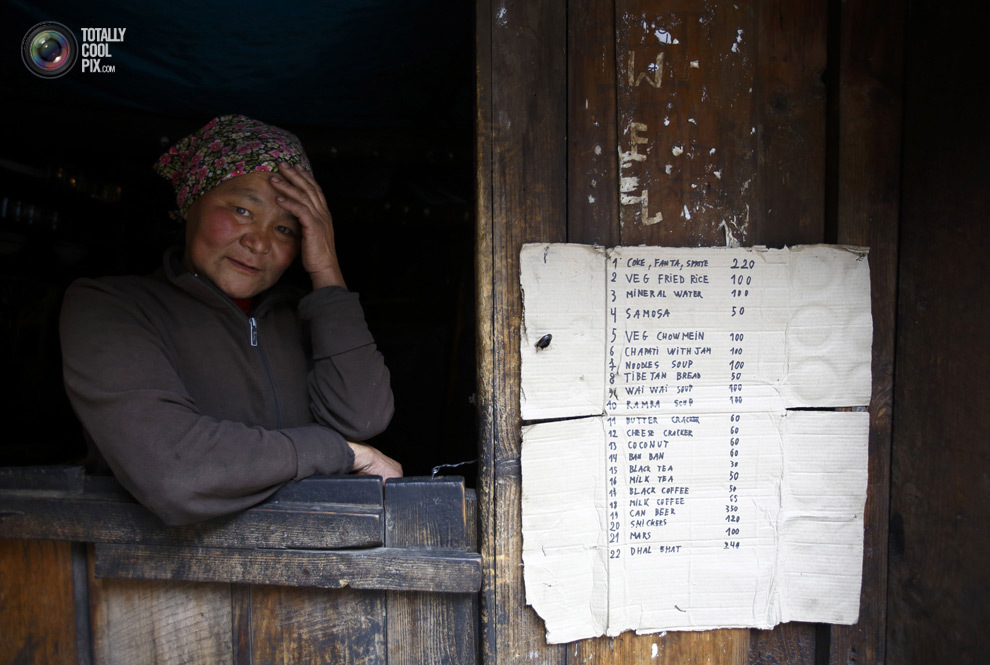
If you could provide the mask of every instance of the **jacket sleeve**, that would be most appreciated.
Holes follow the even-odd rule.
[[[268,497],[284,482],[318,473],[329,474],[347,472],[353,464],[353,453],[339,434],[319,424],[273,431],[201,415],[169,358],[167,345],[135,300],[103,281],[79,280],[66,292],[60,323],[64,377],[67,394],[79,419],[117,477],[127,490],[168,524],[189,523],[245,509]]]
[[[394,409],[389,372],[366,324],[357,294],[340,287],[325,287],[308,294],[299,304],[299,315],[309,327],[313,352],[313,368],[308,379],[312,413],[317,422],[335,430],[350,441],[363,441],[383,431],[391,420]]]

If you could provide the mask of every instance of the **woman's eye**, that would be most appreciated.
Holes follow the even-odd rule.
[[[291,237],[295,236],[295,231],[292,227],[284,226],[277,226],[277,230],[284,235]]]
[[[238,206],[234,206],[233,208],[236,214],[243,216],[246,216],[250,214],[250,213],[251,212],[244,208]]]

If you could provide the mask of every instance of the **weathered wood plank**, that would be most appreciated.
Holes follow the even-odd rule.
[[[439,549],[458,549],[468,552],[466,491],[463,478],[455,476],[435,478],[405,478],[389,481],[385,486],[386,506],[386,547],[394,548]]]
[[[363,665],[385,665],[392,661],[386,656],[384,592],[358,591],[351,589],[332,590],[253,586],[251,590],[251,664],[294,665],[302,663],[317,665],[337,665],[343,663],[359,663]]]
[[[828,15],[827,0],[761,0],[757,5],[754,74],[754,92],[757,163],[756,208],[752,211],[749,238],[751,244],[762,244],[773,247],[824,242],[826,183],[826,89],[823,79],[828,59],[827,37]]]
[[[91,585],[94,661],[97,665],[177,665],[189,663],[207,663],[228,664],[232,663],[230,586],[226,584],[201,584],[130,580],[93,580]]]
[[[374,476],[343,475],[333,476],[314,476],[285,484],[265,502],[261,506],[286,503],[360,505],[379,507],[383,506],[383,484],[380,477]]]
[[[568,189],[567,240],[571,242],[612,246],[619,244],[618,200],[619,194],[616,125],[615,9],[613,0],[581,0],[567,4],[568,122],[567,185]]]
[[[85,475],[83,467],[77,466],[35,466],[33,467],[0,467],[0,490],[7,489],[58,490],[69,492],[82,492],[85,484]]]
[[[466,549],[470,551],[478,551],[479,542],[478,533],[479,528],[478,519],[478,503],[477,494],[474,489],[466,489],[465,494],[466,510],[466,523],[467,527],[466,538],[467,538]]]
[[[566,39],[565,4],[562,0],[515,1],[484,6],[485,14],[479,16],[479,31],[491,35],[489,50],[478,60],[491,63],[489,123],[478,130],[491,133],[491,226],[482,232],[491,234],[491,271],[478,277],[491,282],[481,294],[489,297],[478,302],[480,320],[491,319],[491,335],[481,338],[479,353],[491,357],[490,365],[482,364],[479,376],[482,410],[484,442],[491,451],[482,456],[479,483],[484,501],[495,508],[491,523],[484,523],[482,547],[492,562],[485,595],[485,661],[491,663],[535,663],[549,665],[563,662],[563,649],[546,645],[542,621],[526,606],[521,565],[519,367],[518,351],[521,301],[518,279],[518,252],[525,241],[563,241],[566,237]]]
[[[750,220],[756,208],[757,157],[755,108],[753,92],[757,34],[756,10],[752,4],[721,3],[717,7],[683,0],[658,6],[648,0],[616,0],[617,114],[619,145],[621,244],[689,246],[735,243],[748,244]]]
[[[92,499],[136,501],[112,475],[88,475],[82,466],[51,466],[0,467],[0,490],[54,490],[91,495]],[[345,474],[328,476],[314,476],[286,483],[261,505],[280,503],[318,503],[381,506],[383,501],[382,481],[379,477]]]
[[[830,638],[830,662],[836,665],[852,662],[884,663],[887,604],[888,539],[895,332],[901,156],[901,95],[905,6],[901,1],[875,3],[855,1],[842,3],[840,72],[839,77],[838,242],[869,245],[874,337],[872,352],[873,387],[870,408],[869,468],[864,537],[863,581],[859,622],[853,626],[832,626]]]
[[[252,644],[251,644],[253,628],[252,623],[252,586],[241,584],[231,584],[231,625],[232,665],[253,665]]]
[[[749,642],[748,631],[741,629],[714,631],[669,633],[665,632],[643,635],[627,632],[613,638],[606,637],[580,641],[567,645],[567,663],[574,665],[593,663],[600,665],[628,665],[660,663],[669,663],[679,665],[706,665],[710,663],[747,664]]]
[[[0,538],[124,543],[171,544],[236,547],[305,548],[336,548],[378,546],[382,543],[382,508],[366,505],[275,503],[253,508],[237,514],[190,525],[168,527],[149,511],[136,503],[110,500],[104,501],[98,496],[57,491],[0,490]]]
[[[499,626],[497,619],[497,586],[495,561],[496,531],[495,433],[496,429],[495,355],[494,344],[496,326],[494,306],[495,283],[493,186],[494,134],[492,99],[492,60],[493,7],[490,0],[476,0],[475,20],[476,109],[475,142],[476,175],[475,218],[475,292],[476,322],[475,345],[477,385],[476,400],[478,419],[478,470],[477,481],[479,550],[483,563],[483,581],[480,599],[482,620],[481,663],[496,663]]]
[[[339,589],[294,588],[232,584],[232,617],[234,660],[235,665],[355,662],[384,665],[387,661],[384,633],[385,605],[383,592]],[[284,486],[265,505],[299,502],[349,502],[379,506],[383,504],[382,484],[379,479],[351,477],[311,478]]]
[[[441,665],[447,663],[477,663],[478,620],[476,595],[399,592],[390,590],[387,594],[387,640],[390,665]],[[467,506],[463,479],[451,477],[437,480],[411,478],[386,482],[386,545],[390,547],[413,548],[447,548],[467,551],[470,538],[467,532],[475,527],[467,521]]]
[[[990,351],[985,304],[990,301],[986,265],[990,236],[985,220],[988,170],[984,160],[990,148],[986,123],[987,104],[962,101],[960,89],[938,86],[932,97],[959,102],[925,115],[924,128],[911,129],[931,135],[905,147],[905,191],[900,244],[897,350],[892,447],[886,634],[884,644],[887,663],[926,663],[950,660],[955,663],[990,663],[990,640],[986,633],[990,576],[985,558],[990,546],[987,528],[990,413],[986,379],[990,374]],[[960,108],[969,103],[984,107],[982,116]],[[863,610],[868,612],[876,603],[864,597]],[[874,638],[872,632],[861,636],[866,645]],[[934,62],[948,63],[944,54],[937,55]],[[959,140],[944,140],[952,132]],[[853,642],[857,654],[864,648]],[[910,92],[914,77],[906,81]]]
[[[0,541],[0,663],[31,665],[77,664],[76,622],[73,596],[74,590],[71,547],[69,543],[19,541]]]
[[[967,5],[926,0],[910,3],[904,42],[903,155],[897,291],[896,366],[893,401],[888,597],[885,651],[887,663],[990,663],[990,640],[988,636],[990,575],[986,562],[990,539],[987,529],[990,405],[990,337],[987,333],[989,293],[987,262],[990,228],[987,222],[990,140],[990,103],[983,92],[985,33],[990,7],[982,3]],[[886,87],[874,92],[881,103]]]
[[[89,579],[91,544],[75,542],[70,544],[71,550],[74,602],[76,648],[78,665],[92,665],[93,661],[92,630],[90,615]]]
[[[218,548],[95,544],[96,576],[164,580],[213,581],[291,586],[305,586],[330,589],[348,587],[359,589],[475,593],[481,588],[481,563],[479,554],[449,549],[372,548],[361,550],[314,551],[310,550],[255,550]]]
[[[818,637],[820,633],[817,624],[792,622],[779,625],[768,631],[754,629],[750,631],[749,662],[764,665],[815,665],[816,651],[819,647]],[[827,627],[825,633],[827,645]]]

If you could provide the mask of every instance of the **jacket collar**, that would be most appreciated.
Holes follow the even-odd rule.
[[[161,273],[165,279],[181,290],[198,300],[216,309],[224,310],[229,309],[243,315],[242,310],[207,277],[190,271],[184,265],[182,259],[182,247],[170,247],[164,254]],[[261,316],[275,304],[287,301],[297,302],[304,295],[295,287],[277,283],[270,288],[254,297],[253,316]]]

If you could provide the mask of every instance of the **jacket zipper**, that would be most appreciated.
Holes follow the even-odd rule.
[[[259,345],[259,335],[258,326],[256,318],[252,316],[248,316],[249,330],[249,343],[251,347],[257,348],[261,358],[264,373],[273,397],[275,410],[276,428],[281,429],[282,423],[280,402],[276,386],[267,357],[263,349]],[[202,277],[197,273],[193,273],[194,277],[202,281],[227,300],[230,307],[237,311],[239,315],[244,315],[240,308],[226,297],[220,289],[210,281]]]
[[[258,332],[256,319],[253,317],[249,317],[249,339],[251,347],[258,347]]]
[[[281,429],[282,425],[280,404],[278,394],[267,356],[262,348],[258,348],[264,371],[267,380],[274,400],[276,423],[276,428]],[[253,317],[248,317],[249,325],[249,339],[251,347],[259,347],[259,338],[257,320]]]

